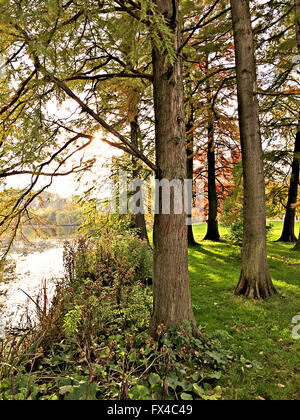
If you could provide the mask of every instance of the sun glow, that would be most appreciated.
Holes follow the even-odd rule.
[[[57,193],[63,197],[70,197],[74,194],[78,194],[87,189],[88,184],[93,182],[97,179],[105,178],[107,176],[108,166],[113,156],[119,157],[123,155],[124,152],[106,143],[103,139],[107,139],[113,143],[116,139],[111,135],[105,135],[101,132],[97,132],[88,146],[74,154],[66,164],[64,171],[67,172],[73,168],[77,168],[84,162],[94,159],[95,161],[91,170],[86,172],[80,184],[76,182],[76,174],[69,173],[69,175],[62,177],[54,177],[49,191]],[[30,175],[24,175],[20,176],[16,175],[8,179],[6,185],[7,187],[18,188],[24,188],[30,183],[31,177]],[[49,178],[41,176],[37,188],[41,187],[49,182]]]
[[[88,157],[94,157],[98,158],[103,159],[106,161],[114,156],[121,156],[124,152],[112,146],[105,142],[105,138],[106,139],[112,142],[115,142],[115,138],[111,135],[103,135],[103,133],[97,132],[93,137],[93,139],[91,143],[87,148]]]

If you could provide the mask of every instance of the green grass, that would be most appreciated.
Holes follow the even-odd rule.
[[[223,344],[232,349],[233,353],[241,357],[243,362],[233,361],[228,371],[223,377],[221,384],[224,390],[223,398],[236,400],[243,399],[253,400],[261,398],[272,400],[283,400],[300,399],[300,340],[292,339],[292,328],[291,321],[294,316],[300,313],[300,253],[292,251],[292,245],[274,242],[279,238],[282,226],[281,222],[275,222],[268,244],[269,265],[274,284],[280,294],[265,301],[253,301],[240,297],[234,296],[233,292],[238,280],[240,272],[240,248],[232,245],[226,241],[218,243],[208,242],[201,242],[201,246],[190,250],[190,271],[191,289],[193,304],[197,321],[211,335],[217,330],[226,330],[233,338]],[[195,236],[199,243],[205,235],[206,225],[194,226]],[[223,238],[229,233],[222,226],[220,230]],[[253,362],[251,367],[245,362],[243,358]]]

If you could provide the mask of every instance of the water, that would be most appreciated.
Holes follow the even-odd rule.
[[[35,301],[39,300],[40,307],[43,307],[44,298],[43,291],[44,285],[46,280],[48,308],[54,295],[57,284],[63,281],[64,276],[63,259],[63,241],[59,239],[50,239],[41,241],[35,241],[34,245],[30,245],[21,243],[16,243],[9,255],[10,265],[4,270],[3,282],[0,283],[0,336],[2,330],[21,330],[36,325],[38,320],[37,313],[37,307],[28,296],[29,296]]]

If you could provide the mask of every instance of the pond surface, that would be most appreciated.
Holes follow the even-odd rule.
[[[6,330],[21,330],[36,325],[38,318],[37,314],[38,310],[37,306],[33,301],[37,302],[42,309],[44,302],[44,287],[46,283],[47,306],[49,306],[54,295],[57,284],[62,282],[64,277],[63,256],[63,240],[58,238],[36,241],[32,244],[26,244],[17,242],[11,250],[9,254],[8,264],[4,271],[3,279],[0,283],[0,336]]]

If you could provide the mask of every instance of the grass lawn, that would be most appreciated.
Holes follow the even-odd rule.
[[[271,298],[266,301],[253,301],[233,295],[233,291],[238,281],[240,270],[240,248],[232,245],[228,242],[215,243],[211,242],[201,242],[201,246],[190,250],[190,274],[193,305],[197,321],[210,335],[216,330],[226,330],[233,338],[223,342],[228,347],[241,358],[241,363],[234,362],[223,377],[221,383],[224,391],[223,398],[228,399],[247,399],[254,400],[262,398],[272,400],[278,399],[283,400],[300,399],[300,341],[292,338],[292,326],[291,321],[294,316],[300,313],[300,253],[291,251],[293,245],[274,242],[279,238],[282,227],[282,222],[275,222],[268,244],[269,265],[274,283],[280,295]],[[199,243],[205,235],[206,225],[194,226],[195,237]],[[226,229],[221,227],[221,233],[224,238],[227,233]]]

